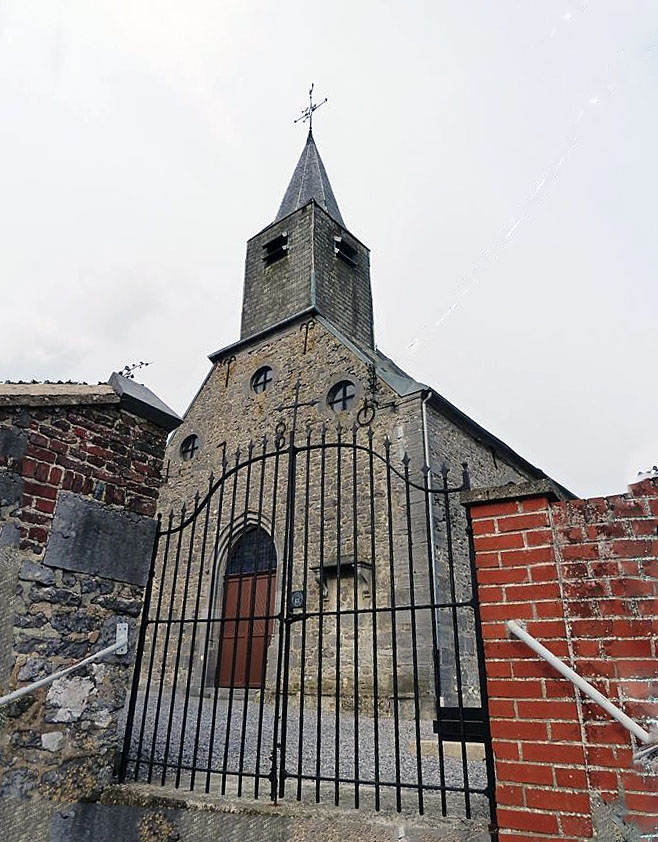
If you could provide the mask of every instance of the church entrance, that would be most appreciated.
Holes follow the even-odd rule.
[[[221,687],[250,688],[260,687],[264,679],[267,649],[272,635],[273,615],[275,596],[276,552],[274,541],[262,527],[251,527],[244,532],[229,551],[224,582],[224,591],[222,615],[224,619],[218,645],[219,655],[216,673],[216,684]]]
[[[447,465],[437,474],[367,428],[308,428],[303,438],[279,425],[276,435],[235,453],[210,480],[206,493],[161,524],[156,541],[127,719],[121,777],[258,798],[308,800],[368,808],[481,818],[493,815],[494,776],[477,596],[472,586],[474,558],[468,523],[458,495],[469,485],[466,467],[451,483]]]

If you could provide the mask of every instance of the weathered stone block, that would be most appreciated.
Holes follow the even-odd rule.
[[[55,722],[70,722],[80,718],[87,705],[90,694],[94,687],[94,682],[87,678],[76,676],[71,678],[67,677],[59,679],[52,684],[47,694],[46,703],[47,708],[46,721]]]
[[[44,564],[52,567],[95,575],[143,586],[147,581],[154,538],[157,526],[155,520],[130,512],[120,511],[70,492],[61,491],[57,503],[51,536],[44,559]]]
[[[0,474],[0,506],[14,506],[19,505],[22,499],[23,491],[23,478],[15,474],[2,471]]]
[[[18,546],[20,542],[20,530],[16,523],[10,522],[0,526],[0,547]]]
[[[0,458],[4,458],[19,461],[24,457],[27,445],[27,436],[26,431],[12,427],[0,427]]]
[[[36,563],[29,560],[25,560],[22,565],[19,575],[20,580],[33,581],[43,585],[54,585],[55,581],[54,572],[50,569],[45,567],[41,564]]]

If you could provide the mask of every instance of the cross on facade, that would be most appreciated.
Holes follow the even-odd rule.
[[[318,403],[318,399],[303,402],[299,400],[299,394],[301,386],[301,380],[298,378],[295,384],[295,398],[293,403],[289,405],[281,405],[275,408],[278,411],[282,411],[292,409],[293,413],[292,427],[291,429],[293,436],[296,430],[298,408],[304,406],[312,406]]]
[[[314,111],[324,104],[328,101],[327,97],[321,102],[314,104],[312,98],[314,83],[312,83],[309,93],[309,106],[301,112],[303,113],[293,122],[295,123],[308,120],[309,122],[309,134],[312,133],[312,118]]]

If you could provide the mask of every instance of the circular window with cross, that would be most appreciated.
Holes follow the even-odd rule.
[[[356,395],[356,388],[354,382],[347,380],[342,380],[335,384],[329,391],[327,398],[327,405],[336,413],[349,410],[354,406]]]
[[[271,385],[273,381],[273,372],[271,367],[267,366],[263,366],[255,372],[251,379],[251,388],[256,394],[260,394],[266,391]]]
[[[182,441],[180,448],[180,454],[184,462],[185,461],[189,461],[193,459],[201,448],[199,437],[195,434],[190,434]]]

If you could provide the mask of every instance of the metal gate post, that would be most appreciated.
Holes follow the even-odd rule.
[[[294,539],[294,520],[296,463],[295,430],[293,425],[290,435],[288,451],[288,465],[286,495],[286,515],[284,539],[284,556],[282,568],[281,597],[278,615],[279,625],[279,641],[275,690],[275,704],[272,755],[272,764],[269,778],[271,782],[271,800],[275,803],[285,795],[285,758],[288,702],[287,691],[289,672],[290,640],[290,624],[288,620],[289,593],[291,588]]]
[[[157,520],[157,528],[154,540],[149,573],[142,609],[131,691],[126,721],[122,751],[119,770],[119,779],[121,783],[125,782],[127,770],[128,759],[132,736],[142,662],[145,644],[153,586],[156,560],[161,536],[162,517],[158,513]]]

